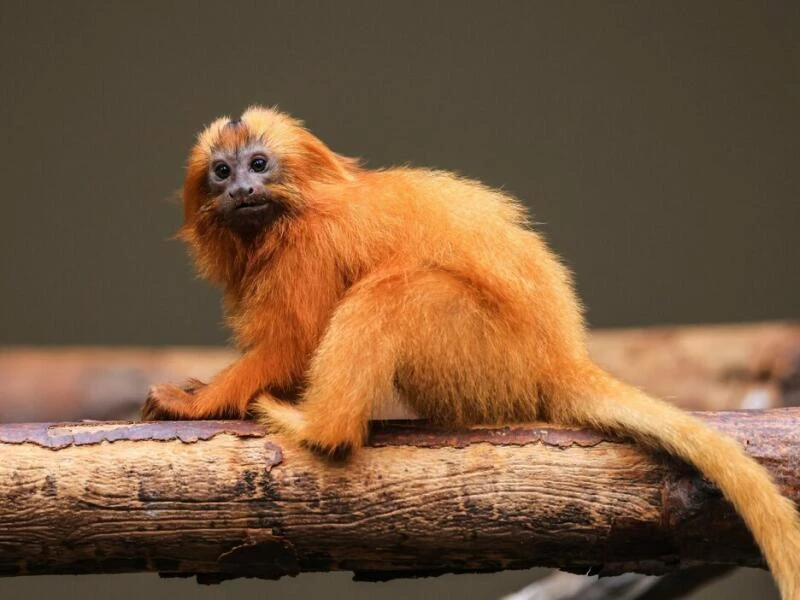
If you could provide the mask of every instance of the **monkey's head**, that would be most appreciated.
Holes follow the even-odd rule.
[[[301,122],[277,110],[255,106],[247,109],[239,119],[224,117],[216,120],[199,135],[189,157],[183,190],[184,224],[179,235],[193,247],[204,271],[214,279],[226,279],[225,273],[219,273],[216,264],[229,262],[221,254],[239,254],[259,245],[264,236],[281,229],[278,225],[301,217],[303,212],[313,205],[314,189],[317,185],[350,180],[358,167],[356,161],[336,154],[305,128]]]

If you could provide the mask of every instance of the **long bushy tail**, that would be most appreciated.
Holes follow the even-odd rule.
[[[667,403],[648,396],[639,390],[615,379],[592,364],[577,385],[579,389],[561,390],[554,402],[551,419],[564,424],[586,426],[630,437],[647,446],[662,449],[693,465],[719,488],[741,516],[757,542],[779,587],[783,600],[800,600],[800,517],[792,501],[781,495],[767,471],[747,454],[738,443],[680,409]]]

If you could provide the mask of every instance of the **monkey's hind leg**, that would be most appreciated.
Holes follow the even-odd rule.
[[[326,453],[337,453],[362,446],[366,437],[369,419],[374,408],[393,394],[394,379],[399,367],[447,354],[454,346],[474,347],[481,342],[469,343],[470,323],[478,313],[471,291],[450,275],[431,269],[374,274],[352,287],[335,311],[310,366],[307,387],[298,405],[282,404],[270,399],[257,399],[254,410],[264,422],[303,443]]]

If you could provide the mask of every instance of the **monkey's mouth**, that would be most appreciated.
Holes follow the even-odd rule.
[[[258,196],[260,197],[249,198],[237,202],[232,208],[232,213],[244,215],[257,214],[266,210],[271,210],[275,208],[275,204],[268,196]]]
[[[283,205],[270,195],[259,195],[238,200],[234,203],[230,204],[219,213],[223,224],[242,235],[250,236],[271,226],[284,212]]]

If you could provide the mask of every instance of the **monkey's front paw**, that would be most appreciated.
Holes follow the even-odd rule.
[[[189,405],[192,399],[192,393],[173,385],[162,384],[151,387],[146,401],[142,408],[141,414],[144,421],[167,420],[179,420],[187,418]]]

